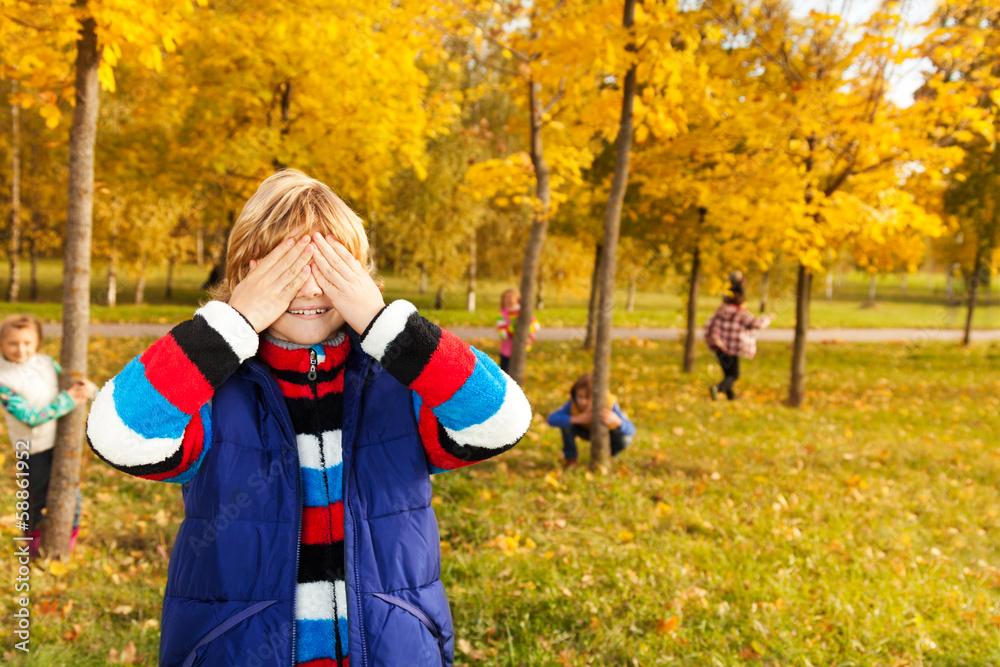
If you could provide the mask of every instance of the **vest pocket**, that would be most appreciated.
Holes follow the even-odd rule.
[[[442,665],[445,665],[445,639],[438,625],[420,608],[398,597],[392,595],[381,593],[371,593],[372,597],[376,598],[409,615],[416,620],[430,633],[437,645],[437,655],[440,659]]]
[[[225,620],[203,636],[192,649],[180,667],[192,667],[195,663],[197,656],[199,650],[211,642],[220,637],[243,621],[256,614],[276,604],[278,600],[269,600],[256,603]]]

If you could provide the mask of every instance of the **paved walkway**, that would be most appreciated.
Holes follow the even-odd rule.
[[[964,332],[952,329],[885,328],[881,329],[814,329],[809,331],[808,340],[814,342],[833,342],[960,341]],[[172,325],[166,324],[108,323],[90,325],[90,334],[110,337],[161,336],[168,332]],[[614,328],[613,333],[614,338],[633,338],[674,341],[682,338],[683,330],[675,328],[646,328],[638,329]],[[583,340],[585,334],[584,328],[544,328],[539,331],[539,340]],[[454,327],[448,329],[464,340],[495,337],[495,329],[491,327]],[[795,331],[785,328],[768,328],[759,333],[759,340],[767,342],[792,342]],[[973,330],[972,341],[1000,341],[1000,329]],[[46,336],[61,337],[61,326],[57,324],[45,324],[44,331]],[[702,334],[700,327],[698,334],[699,340]]]

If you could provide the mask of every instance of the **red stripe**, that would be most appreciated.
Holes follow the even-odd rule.
[[[278,346],[263,339],[259,349],[260,358],[273,369],[294,371],[306,373],[310,367],[308,351],[303,349],[289,350]]]
[[[186,414],[192,415],[212,397],[213,389],[196,365],[185,354],[172,335],[168,335],[155,343],[141,355],[140,361],[144,367],[146,376],[151,385],[173,405]]]
[[[337,660],[330,658],[321,658],[302,663],[296,663],[296,667],[338,667]],[[341,667],[348,667],[348,661],[346,658],[343,662]]]
[[[302,385],[285,381],[278,378],[275,378],[282,396],[286,398],[313,398],[311,387],[308,385]]]
[[[181,462],[175,469],[161,473],[141,476],[153,481],[161,481],[172,478],[187,471],[198,459],[201,455],[204,447],[204,429],[200,414],[196,414],[186,427],[183,435],[181,447],[183,452]]]
[[[472,373],[476,363],[476,358],[468,344],[449,332],[442,330],[440,340],[436,349],[417,379],[409,387],[420,395],[425,404],[433,408],[450,399],[462,386]]]
[[[440,441],[438,420],[429,407],[425,404],[421,406],[418,420],[418,431],[429,462],[436,467],[445,470],[452,470],[470,465],[475,462],[462,460],[444,450]]]
[[[344,374],[342,368],[335,378],[331,381],[323,382],[317,384],[317,393],[320,398],[332,393],[342,393],[344,385]]]
[[[341,500],[330,505],[322,507],[304,507],[302,515],[302,534],[301,538],[303,544],[328,544],[344,540],[343,527],[343,504]]]
[[[336,347],[324,346],[324,350],[326,354],[326,359],[317,366],[322,370],[329,370],[335,367],[340,366],[345,362],[351,348],[349,338],[345,337],[345,341]]]

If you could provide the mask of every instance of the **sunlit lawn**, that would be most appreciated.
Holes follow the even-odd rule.
[[[801,411],[783,407],[790,349],[786,345],[762,344],[759,359],[745,365],[741,401],[711,403],[705,389],[717,370],[704,353],[694,376],[679,374],[677,343],[618,346],[614,355],[615,394],[639,427],[639,437],[606,477],[560,469],[558,434],[544,425],[544,415],[562,404],[570,380],[587,366],[589,355],[570,344],[542,343],[531,351],[527,389],[537,420],[523,443],[496,461],[434,478],[448,586],[457,628],[459,665],[855,665],[859,666],[1000,665],[1000,455],[996,433],[1000,430],[1000,346],[980,345],[967,350],[948,344],[811,346],[807,404]],[[111,650],[137,656],[134,664],[155,664],[160,603],[170,545],[182,511],[178,488],[126,478],[87,455],[85,462],[83,534],[76,554],[67,567],[45,562],[32,573],[33,632],[30,656],[14,655],[12,636],[5,631],[0,656],[5,664],[106,665]],[[103,381],[149,341],[94,341],[91,361],[95,376]],[[0,485],[0,538],[12,546],[14,501],[9,451]],[[0,613],[8,629],[14,606],[13,558],[7,555],[0,585]],[[495,356],[492,340],[479,345]]]
[[[910,277],[908,289],[901,288],[899,276],[879,277],[875,307],[867,307],[867,276],[855,272],[838,279],[832,300],[826,301],[823,280],[816,280],[811,315],[812,327],[884,327],[959,328],[965,325],[964,304],[947,305],[943,275],[925,274]],[[92,270],[91,313],[94,322],[147,322],[174,323],[187,318],[199,303],[207,298],[201,287],[208,275],[208,267],[176,266],[172,297],[165,297],[166,267],[151,267],[143,306],[134,306],[135,280],[124,272],[120,281],[116,308],[103,305],[106,268],[96,263]],[[445,326],[492,326],[496,320],[500,293],[514,283],[479,279],[476,312],[467,312],[465,288],[459,284],[444,292],[443,310],[434,309],[435,289],[421,294],[413,277],[386,275],[386,299],[405,298],[415,303],[428,317]],[[670,281],[659,281],[636,294],[634,312],[625,312],[626,292],[620,289],[616,294],[615,325],[626,327],[684,327],[686,310],[682,299],[683,287]],[[39,268],[39,301],[28,300],[27,269],[22,272],[21,304],[0,303],[0,316],[29,309],[47,321],[60,321],[62,314],[62,264],[54,260],[43,260]],[[585,327],[588,285],[562,285],[545,287],[545,307],[536,314],[542,325],[548,327]],[[1000,296],[995,288],[986,290],[974,321],[976,328],[1000,328]],[[773,293],[767,310],[777,312],[776,327],[793,327],[796,310],[792,293]],[[719,296],[703,294],[699,301],[699,323],[703,323],[719,304]],[[0,288],[6,290],[7,265],[0,261]],[[759,310],[759,297],[751,289],[748,306]]]

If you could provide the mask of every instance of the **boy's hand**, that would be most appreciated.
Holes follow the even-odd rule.
[[[305,236],[297,242],[294,238],[287,239],[259,261],[250,260],[250,272],[233,290],[229,304],[246,318],[258,334],[266,329],[284,313],[310,274],[309,263],[315,253],[309,236]]]
[[[611,409],[606,408],[602,410],[601,416],[601,420],[611,431],[621,426],[623,422],[619,416]]]
[[[571,416],[570,421],[571,424],[578,424],[585,425],[589,426],[591,419],[591,413],[589,409],[588,410]]]
[[[325,237],[318,232],[313,235],[313,242],[317,249],[312,266],[314,275],[318,285],[332,302],[335,309],[341,314],[348,325],[358,332],[364,332],[373,319],[385,305],[382,294],[375,282],[357,259],[352,256],[345,246],[331,236]]]

